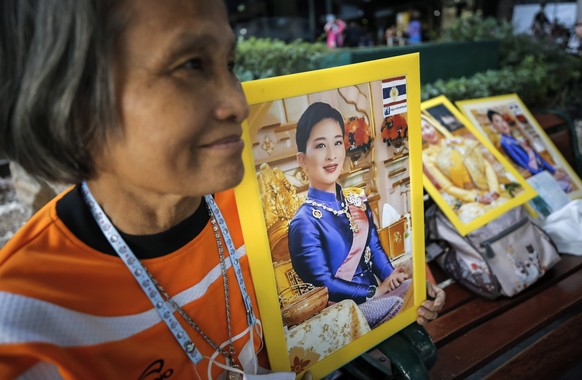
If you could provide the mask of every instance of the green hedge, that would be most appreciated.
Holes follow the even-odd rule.
[[[470,75],[476,72],[497,68],[499,63],[499,42],[495,40],[468,42],[427,43],[415,45],[390,47],[384,46],[378,46],[370,48],[347,48],[330,50],[322,43],[309,43],[298,41],[287,44],[279,40],[253,38],[247,39],[240,39],[237,48],[238,55],[236,72],[241,81],[245,81],[344,65],[417,52],[420,52],[421,79],[423,83],[429,83],[441,78],[446,79],[459,77],[463,75]]]
[[[235,72],[241,81],[245,81],[289,74],[317,69],[320,68],[319,64],[328,53],[328,49],[326,45],[321,43],[308,43],[297,40],[288,44],[280,40],[266,39],[252,37],[248,39],[240,39],[237,44],[237,65],[235,68]]]
[[[575,117],[582,112],[582,64],[582,57],[569,55],[550,43],[538,41],[527,35],[515,35],[511,24],[490,18],[471,17],[457,20],[448,28],[443,31],[440,41],[445,47],[452,42],[499,41],[498,70],[488,70],[458,78],[438,80],[424,85],[430,76],[425,74],[422,90],[422,99],[427,99],[440,95],[446,95],[451,101],[492,96],[516,92],[530,108],[560,108],[569,112]],[[253,38],[239,39],[237,47],[237,65],[235,71],[241,81],[245,81],[289,74],[351,63],[355,56],[363,56],[371,51],[376,54],[380,47],[373,49],[338,49],[331,51],[322,43],[310,43],[297,40],[287,44],[280,40]],[[473,67],[465,53],[466,58],[461,61],[463,65]],[[436,65],[429,60],[425,60],[424,66]],[[438,44],[433,44],[423,44],[438,49]],[[437,66],[443,66],[442,62]]]
[[[378,59],[413,53],[419,53],[420,59],[420,78],[422,84],[431,83],[440,79],[445,80],[473,74],[491,69],[497,69],[499,65],[499,57],[500,45],[498,40],[490,40],[472,41],[432,42],[420,44],[401,46],[378,46],[370,48],[337,49],[329,53],[326,60],[322,62],[322,67],[331,67],[343,64],[358,63]]]
[[[445,95],[452,101],[464,99],[486,97],[516,92],[530,108],[560,108],[569,112],[574,116],[579,113],[582,102],[582,57],[568,54],[555,45],[544,41],[537,40],[527,35],[514,34],[512,26],[508,23],[489,18],[484,20],[478,17],[458,20],[443,32],[441,41],[475,41],[494,38],[500,40],[500,69],[487,71],[470,76],[427,84],[422,89],[422,99],[428,99],[438,95]]]
[[[553,107],[564,107],[581,94],[576,94],[576,84],[580,79],[580,70],[571,68],[569,72],[561,71],[559,62],[549,62],[542,58],[527,54],[520,63],[514,66],[506,66],[499,70],[491,70],[476,74],[470,77],[464,77],[445,81],[441,80],[423,86],[422,93],[423,100],[440,95],[445,95],[452,101],[474,98],[486,97],[516,92],[525,103],[532,107],[548,108]]]

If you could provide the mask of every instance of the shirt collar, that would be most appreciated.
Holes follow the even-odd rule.
[[[312,187],[309,187],[308,192],[308,197],[315,200],[331,203],[332,202],[337,202],[343,198],[341,191],[341,186],[338,184],[336,184],[336,194],[316,189]]]

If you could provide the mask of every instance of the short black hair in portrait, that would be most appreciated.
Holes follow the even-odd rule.
[[[488,110],[487,115],[488,118],[490,122],[493,122],[493,116],[496,115],[502,116],[499,112],[492,110]]]
[[[298,152],[302,152],[305,153],[307,141],[314,126],[322,120],[330,118],[337,121],[342,131],[342,135],[345,135],[345,129],[343,117],[337,110],[327,103],[319,102],[315,102],[306,109],[297,122],[296,135],[296,143]]]
[[[121,31],[124,19],[119,4],[124,2],[112,0],[1,0],[0,5],[0,136],[0,151],[10,159],[22,165],[30,174],[50,180],[71,183],[90,178],[94,171],[93,155],[102,147],[108,130],[118,127],[113,82],[113,37]]]

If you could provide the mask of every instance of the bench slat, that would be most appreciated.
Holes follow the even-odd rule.
[[[512,298],[502,298],[494,301],[490,301],[476,296],[469,302],[463,302],[464,294],[452,286],[460,287],[457,283],[446,288],[447,297],[446,304],[455,309],[448,312],[426,325],[426,329],[437,347],[443,346],[485,320],[493,317],[535,295],[539,292],[555,283],[561,279],[577,271],[582,271],[582,257],[567,255],[563,255],[561,261],[550,270],[535,284],[520,294]],[[453,291],[449,292],[451,286]]]
[[[436,365],[430,370],[431,379],[452,379],[459,376],[466,376],[507,350],[520,341],[526,338],[538,329],[545,326],[574,307],[582,303],[582,276],[574,275],[563,279],[553,286],[546,288],[535,296],[529,298],[503,313],[481,324],[438,350],[438,359]]]
[[[485,378],[489,380],[499,380],[512,378],[517,379],[526,379],[531,378],[547,379],[556,378],[564,373],[565,369],[570,368],[579,363],[582,357],[582,316],[582,312],[572,317],[566,322],[544,336],[527,349],[515,357]]]
[[[445,288],[446,296],[446,301],[443,309],[439,312],[440,318],[449,312],[458,308],[470,301],[476,299],[477,297],[476,295],[465,288],[461,285],[457,283],[453,283]]]

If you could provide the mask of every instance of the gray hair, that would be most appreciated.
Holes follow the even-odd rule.
[[[0,137],[0,152],[4,152],[7,157],[23,166],[30,174],[53,181],[73,183],[90,178],[94,173],[93,155],[102,148],[108,129],[117,128],[112,65],[113,36],[120,32],[122,21],[114,1],[110,0],[1,0],[0,5]]]

